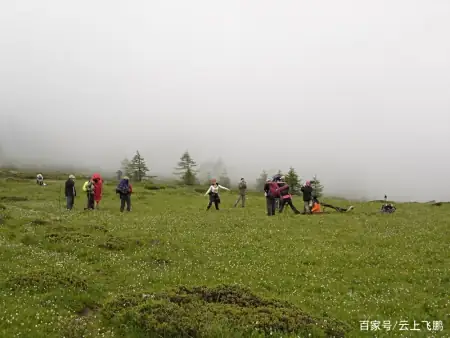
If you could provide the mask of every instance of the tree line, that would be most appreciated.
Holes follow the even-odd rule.
[[[137,150],[135,154],[131,160],[125,159],[121,162],[121,168],[116,172],[118,181],[124,176],[127,176],[134,181],[150,180],[158,176],[148,174],[150,170],[147,165],[145,160]],[[199,170],[196,163],[191,156],[188,151],[185,151],[180,158],[175,169],[174,174],[179,177],[180,183],[187,185],[196,185],[201,183],[198,177]],[[301,195],[301,186],[304,184],[294,168],[291,166],[285,175],[286,181],[290,187],[291,193],[295,195]],[[323,193],[323,186],[318,178],[315,176],[311,181],[314,191],[315,196],[321,197]],[[263,191],[264,186],[269,176],[264,169],[256,181],[256,187],[258,191]],[[222,171],[218,178],[219,182],[225,186],[230,186],[231,182],[225,167]],[[212,177],[208,171],[207,176],[208,182]],[[283,174],[282,170],[278,170],[278,174]]]

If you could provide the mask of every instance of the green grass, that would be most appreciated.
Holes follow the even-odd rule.
[[[133,212],[120,214],[114,184],[106,185],[100,211],[83,212],[85,197],[81,192],[82,180],[76,182],[80,195],[72,212],[65,212],[60,181],[48,181],[45,187],[36,186],[33,180],[0,180],[0,337],[253,337],[271,335],[275,337],[376,336],[450,337],[450,255],[449,204],[436,207],[423,204],[398,204],[397,214],[378,215],[379,203],[356,203],[353,213],[314,216],[294,215],[290,210],[270,218],[265,215],[264,198],[259,194],[249,194],[247,209],[231,208],[236,194],[222,193],[222,210],[205,212],[207,198],[193,189],[168,187],[163,190],[152,190],[137,186],[132,198]],[[359,325],[362,320],[396,321],[405,320],[412,326],[414,321],[443,321],[444,331],[428,332],[422,322],[420,331],[399,331],[398,323],[394,331],[362,332]],[[341,206],[348,206],[344,201],[326,201]],[[301,200],[295,197],[294,203],[301,208]]]

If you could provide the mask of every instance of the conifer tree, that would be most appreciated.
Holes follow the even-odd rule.
[[[256,181],[256,187],[258,191],[264,191],[264,186],[268,178],[268,175],[266,171],[264,170],[263,170],[259,177]]]
[[[145,162],[145,159],[140,155],[139,151],[136,151],[136,153],[131,161],[129,165],[129,171],[134,180],[138,181],[139,183],[144,178],[149,170]]]
[[[293,194],[297,195],[300,194],[301,180],[293,167],[290,167],[290,168],[286,176],[286,182],[289,186],[292,193]]]
[[[195,169],[197,166],[196,162],[192,159],[188,151],[185,151],[181,157],[179,162],[178,163],[178,167],[175,169],[177,170],[176,175],[180,176],[182,182],[187,185],[195,185],[197,181],[196,178],[197,172]]]
[[[323,195],[323,190],[324,188],[317,176],[315,175],[312,181],[311,180],[311,184],[313,188],[313,196],[317,198],[321,198]]]

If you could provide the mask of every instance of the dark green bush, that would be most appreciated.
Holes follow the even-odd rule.
[[[174,290],[157,294],[131,295],[122,295],[115,300],[105,305],[104,310],[105,317],[112,320],[125,331],[128,326],[139,330],[144,336],[181,337],[209,337],[234,332],[243,335],[258,334],[262,336],[267,336],[273,334],[294,334],[302,336],[327,337],[343,337],[349,328],[346,324],[328,319],[317,319],[306,314],[290,303],[258,297],[248,290],[235,286],[222,285],[214,288],[200,287],[180,287]],[[122,332],[125,337],[127,332]]]

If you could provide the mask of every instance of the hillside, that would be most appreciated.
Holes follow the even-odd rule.
[[[422,322],[420,335],[449,335],[448,306],[450,297],[449,256],[445,249],[450,241],[448,228],[449,204],[437,208],[426,204],[398,204],[397,214],[378,215],[379,203],[355,203],[355,211],[347,214],[330,213],[318,216],[294,215],[290,210],[271,218],[265,216],[264,197],[253,192],[249,195],[246,208],[231,208],[236,193],[223,193],[220,211],[205,211],[207,201],[202,188],[169,188],[154,191],[137,184],[132,199],[132,213],[119,213],[119,201],[114,192],[115,185],[106,184],[100,210],[84,211],[85,197],[81,190],[81,180],[76,183],[79,193],[73,212],[65,211],[61,191],[62,181],[50,180],[45,187],[36,186],[31,179],[0,179],[0,302],[1,308],[0,337],[53,337],[261,337],[271,335],[278,337],[352,337],[373,336],[374,332],[362,332],[360,320],[398,322],[392,333],[399,334],[400,320],[412,321],[443,321],[443,332],[430,332]],[[332,204],[347,206],[349,202],[328,200]],[[378,336],[389,333],[385,322]],[[302,202],[296,197],[293,202],[300,208]]]

